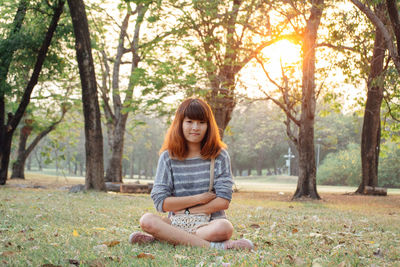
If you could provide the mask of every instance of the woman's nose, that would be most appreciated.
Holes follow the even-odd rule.
[[[196,122],[195,121],[192,125],[193,130],[194,129],[198,129],[199,128],[199,124]]]

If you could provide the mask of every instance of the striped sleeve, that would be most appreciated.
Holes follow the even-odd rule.
[[[154,184],[151,193],[151,197],[154,203],[156,210],[160,212],[164,212],[163,207],[163,203],[166,198],[172,195],[173,189],[172,174],[168,152],[164,151],[160,156],[158,163]]]
[[[219,163],[216,165],[214,187],[216,194],[217,197],[220,197],[228,200],[231,201],[232,197],[232,192],[233,180],[231,171],[230,158],[228,153],[226,150],[222,150],[216,161]]]

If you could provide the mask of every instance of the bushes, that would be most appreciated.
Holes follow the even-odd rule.
[[[400,188],[400,149],[399,145],[392,143],[387,143],[383,149],[383,153],[381,153],[380,158],[378,169],[378,180],[379,186],[391,188]]]
[[[342,150],[337,152],[328,154],[325,158],[322,163],[319,167],[317,175],[317,183],[325,185],[339,185],[356,186],[360,183],[361,179],[361,166],[360,149],[360,145],[356,144],[349,144],[346,150]]]
[[[349,144],[346,150],[342,150],[337,152],[328,154],[318,169],[317,178],[318,184],[327,185],[336,185],[357,186],[360,184],[362,175],[361,172],[361,164],[360,145],[356,144]],[[378,185],[382,187],[400,188],[400,146],[393,143],[385,143],[381,148],[381,152],[378,169]]]

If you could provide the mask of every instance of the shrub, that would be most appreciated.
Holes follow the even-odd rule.
[[[320,166],[317,175],[317,183],[323,185],[336,185],[357,186],[360,184],[362,175],[361,168],[361,162],[360,145],[356,144],[349,144],[346,150],[343,150],[328,154]],[[378,168],[378,185],[382,187],[395,188],[400,188],[400,147],[396,144],[387,142],[381,146],[381,151]]]
[[[352,143],[348,145],[346,150],[342,150],[337,152],[328,154],[323,161],[318,170],[317,177],[318,184],[327,185],[339,185],[356,186],[360,184],[361,178],[361,166],[360,145]]]
[[[382,147],[382,152],[380,158],[378,169],[378,182],[379,186],[383,187],[396,188],[400,188],[400,148],[398,144],[390,143],[386,143],[384,147]]]

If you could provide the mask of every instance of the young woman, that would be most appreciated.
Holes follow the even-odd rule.
[[[151,242],[155,240],[164,241],[173,244],[187,245],[220,249],[252,249],[253,245],[251,241],[245,239],[237,240],[230,240],[233,232],[233,226],[226,218],[224,210],[228,209],[231,200],[233,183],[228,152],[224,149],[226,145],[221,141],[217,125],[209,105],[201,99],[187,99],[179,106],[172,124],[167,133],[160,154],[154,185],[151,193],[151,197],[157,210],[161,212],[169,212],[168,218],[149,213],[144,214],[140,220],[140,226],[146,233],[138,232],[132,233],[129,238],[129,242],[142,244]],[[196,227],[184,230],[171,225],[171,216],[182,213],[189,214],[211,214],[210,219]],[[215,159],[213,191],[209,192],[211,158]]]

